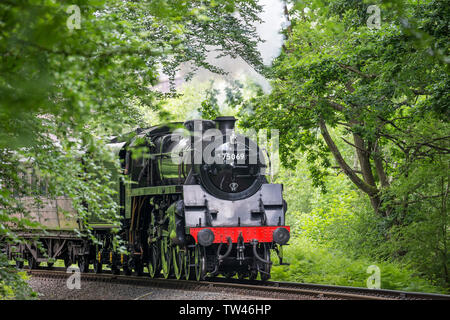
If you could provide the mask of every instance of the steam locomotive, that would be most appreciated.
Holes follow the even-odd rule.
[[[56,199],[60,204],[48,205],[46,210],[32,213],[48,228],[44,234],[36,230],[22,230],[23,237],[40,241],[47,251],[43,256],[33,241],[21,244],[8,244],[7,249],[10,259],[15,259],[20,268],[26,259],[31,269],[46,261],[50,267],[56,259],[63,259],[67,267],[77,262],[81,272],[87,272],[92,264],[94,272],[101,273],[104,265],[109,266],[113,273],[118,273],[143,275],[146,266],[150,277],[158,276],[202,280],[208,275],[243,278],[269,280],[272,265],[271,250],[277,253],[282,264],[282,246],[288,243],[291,229],[285,225],[286,204],[282,196],[282,185],[269,183],[266,178],[268,166],[264,151],[253,140],[236,132],[234,128],[236,119],[232,117],[219,117],[214,120],[193,120],[137,130],[131,138],[114,138],[109,145],[121,161],[123,176],[115,175],[117,199],[122,220],[120,235],[127,245],[128,254],[119,254],[113,250],[111,225],[103,221],[90,221],[90,226],[99,242],[95,244],[87,238],[80,238],[71,231],[76,223],[74,219],[70,220],[60,212],[62,206],[69,210],[68,199]]]

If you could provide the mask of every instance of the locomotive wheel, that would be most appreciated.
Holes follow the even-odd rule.
[[[258,270],[251,270],[249,275],[249,279],[252,280],[256,280],[256,279],[258,275]]]
[[[185,255],[183,250],[182,249],[181,251],[179,246],[177,246],[172,249],[173,254],[173,265],[175,278],[178,280],[181,279],[183,272],[183,267],[185,259]]]
[[[161,270],[161,257],[160,250],[158,246],[152,243],[151,247],[150,260],[148,264],[149,274],[150,277],[152,278],[156,277],[160,274]]]
[[[238,272],[238,279],[241,280],[242,280],[248,277],[249,275],[249,273],[247,272]]]
[[[198,244],[195,248],[194,253],[195,274],[195,278],[197,281],[204,280],[204,279],[206,275],[206,261],[205,252],[204,248],[199,245]]]
[[[15,262],[16,268],[21,269],[22,269],[24,265],[24,261],[22,261],[16,260]]]
[[[121,274],[120,273],[120,269],[116,264],[112,264],[111,266],[111,270],[112,274],[117,275]]]
[[[65,256],[67,257],[64,257],[64,264],[66,268],[70,267],[72,265],[72,261],[69,256]]]
[[[231,272],[225,272],[224,275],[226,279],[232,279],[236,274],[236,272],[235,272],[229,271]]]
[[[134,270],[137,276],[142,276],[144,272],[144,266],[141,260],[141,259],[135,261],[135,266]]]
[[[130,276],[132,272],[128,265],[123,265],[123,271],[124,275]]]
[[[172,251],[169,245],[168,246],[168,241],[167,237],[163,237],[161,241],[160,242],[161,262],[163,275],[165,279],[168,279],[170,275],[171,267],[171,260],[172,256],[171,251]]]
[[[186,252],[184,256],[184,267],[183,265],[184,275],[186,280],[190,280],[191,272],[191,267],[190,265],[192,260],[192,256],[193,252],[187,246],[186,248]]]
[[[93,261],[93,268],[95,273],[98,274],[102,273],[102,268],[103,266],[101,262],[101,252],[99,247],[98,244],[95,248],[95,257]]]
[[[84,255],[80,256],[79,255],[78,261],[78,265],[81,273],[87,273],[89,270],[89,264],[88,257]]]

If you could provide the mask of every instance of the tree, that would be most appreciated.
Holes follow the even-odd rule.
[[[0,131],[0,218],[1,222],[0,237],[4,241],[21,241],[8,226],[11,222],[25,225],[32,222],[25,219],[18,221],[11,214],[21,209],[20,202],[14,197],[13,190],[20,190],[23,195],[30,195],[32,189],[21,179],[20,172],[24,170],[23,159],[32,160],[32,166],[44,177],[49,177],[51,197],[64,193],[71,196],[83,222],[90,213],[120,223],[112,200],[114,196],[104,162],[113,160],[105,145],[109,136],[121,134],[138,126],[145,126],[142,109],[159,110],[162,94],[152,89],[162,71],[172,78],[181,64],[189,62],[193,71],[201,67],[220,74],[224,71],[207,62],[207,54],[214,50],[219,55],[240,56],[258,69],[262,65],[256,46],[259,39],[252,22],[259,21],[258,13],[262,8],[254,1],[233,0],[197,1],[132,1],[74,0],[69,6],[56,0],[38,2],[29,0],[17,1],[6,0],[0,3]],[[1,286],[11,284],[11,278],[2,277],[6,282]],[[86,212],[83,202],[96,212]],[[11,269],[1,269],[9,274]],[[120,164],[115,160],[117,170]]]
[[[269,72],[272,88],[271,93],[252,100],[242,112],[246,116],[243,125],[254,128],[275,127],[280,129],[280,154],[285,164],[292,166],[296,162],[295,151],[306,152],[314,185],[324,187],[323,181],[333,165],[343,172],[358,190],[367,196],[375,213],[385,221],[385,240],[402,241],[391,254],[398,257],[413,252],[407,244],[413,233],[406,236],[407,225],[421,226],[418,210],[429,210],[427,221],[429,235],[438,233],[440,237],[428,238],[429,254],[439,257],[440,265],[433,271],[440,279],[445,278],[448,285],[448,215],[445,211],[448,205],[450,134],[449,92],[448,27],[449,6],[440,1],[387,1],[380,5],[381,23],[378,29],[368,26],[367,22],[373,12],[368,13],[369,2],[348,0],[312,0],[292,3],[291,9],[285,11],[290,24],[284,31],[286,38],[282,51]],[[346,132],[338,138],[355,151],[347,154],[330,132],[331,127]],[[419,172],[428,174],[428,179],[419,180],[415,177]],[[396,228],[403,231],[393,235]],[[415,250],[417,263],[419,250]]]
[[[297,3],[290,12],[296,17],[286,31],[288,35],[284,51],[275,62],[272,70],[273,82],[273,92],[256,105],[249,124],[272,125],[283,128],[282,152],[286,162],[290,162],[289,155],[297,148],[314,147],[312,161],[322,157],[324,165],[329,165],[326,159],[330,151],[340,168],[357,187],[369,196],[375,211],[382,215],[389,215],[389,208],[382,207],[381,191],[389,187],[392,177],[393,166],[412,160],[411,155],[423,154],[430,157],[434,154],[448,153],[448,111],[441,106],[449,95],[442,88],[449,88],[447,65],[430,54],[426,47],[418,47],[414,37],[400,26],[400,22],[393,17],[386,17],[380,29],[371,29],[366,26],[366,6],[363,2],[347,1],[312,1]],[[437,32],[443,25],[431,27],[428,20],[443,8],[439,2],[429,2],[424,4],[409,4],[408,14],[420,24],[419,28],[433,34],[436,48],[443,50],[448,36]],[[354,148],[357,155],[359,168],[352,168],[343,157],[329,133],[328,126],[344,126],[354,141],[341,138]],[[439,127],[440,131],[432,133],[426,130],[420,134],[414,129],[425,115]],[[392,162],[385,150],[392,144],[401,154]],[[400,135],[416,135],[406,143]],[[318,184],[322,175],[317,171],[314,175]],[[316,136],[319,131],[323,140]],[[318,2],[324,5],[318,8]]]

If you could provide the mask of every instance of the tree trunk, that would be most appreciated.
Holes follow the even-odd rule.
[[[370,162],[370,153],[369,148],[366,147],[363,139],[357,134],[353,133],[354,142],[360,165],[361,171],[363,176],[364,182],[376,189],[377,189]],[[377,214],[386,215],[380,211],[381,200],[379,196],[378,192],[374,195],[369,195],[372,207]]]
[[[363,141],[358,135],[355,140],[355,144],[358,148],[362,146],[361,150],[358,151],[358,155],[360,162],[361,169],[364,179],[363,181],[350,166],[346,162],[343,158],[339,150],[332,139],[328,131],[325,121],[322,118],[319,122],[321,133],[327,145],[334,157],[340,167],[347,176],[357,187],[368,195],[370,199],[372,207],[376,213],[385,216],[385,213],[380,210],[381,200],[379,196],[379,191],[376,187],[367,154],[364,154],[364,146]]]

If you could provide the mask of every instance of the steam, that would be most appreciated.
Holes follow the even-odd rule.
[[[270,65],[273,59],[279,55],[283,40],[283,36],[280,32],[285,21],[283,10],[283,4],[281,0],[260,0],[260,4],[264,7],[261,16],[263,23],[256,25],[257,32],[264,41],[257,46],[260,52],[265,65]],[[206,70],[199,70],[195,75],[194,80],[205,81],[212,79],[219,82],[225,80],[243,80],[246,78],[251,78],[263,87],[265,91],[270,90],[270,86],[267,80],[239,57],[235,59],[227,57],[216,59],[214,54],[208,55],[208,62],[225,70],[229,74],[225,77],[215,74]]]
[[[258,47],[265,65],[270,65],[274,58],[278,56],[280,52],[283,40],[283,36],[280,32],[286,21],[283,12],[283,4],[282,0],[260,0],[260,4],[264,7],[261,15],[262,23],[255,26],[259,35],[265,42],[259,44]],[[261,85],[265,92],[270,91],[270,86],[268,82],[262,75],[257,72],[241,58],[234,59],[228,56],[216,59],[216,53],[212,52],[208,55],[207,61],[213,65],[220,67],[228,73],[226,76],[218,75],[211,72],[205,69],[198,70],[191,81],[198,81],[203,82],[213,80],[220,91],[229,81],[238,80],[244,81],[249,78]],[[188,63],[181,68],[177,75],[175,83],[177,88],[184,82],[183,79],[190,68]],[[156,88],[161,91],[168,91],[168,79],[163,77],[160,84]]]

